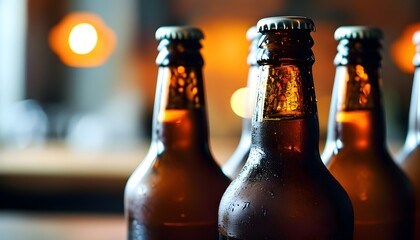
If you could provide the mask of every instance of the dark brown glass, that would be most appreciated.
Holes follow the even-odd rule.
[[[261,35],[257,30],[255,26],[248,29],[247,36],[248,40],[251,40],[250,49],[247,62],[248,62],[249,66],[247,85],[247,93],[245,101],[245,115],[242,121],[242,130],[240,139],[239,143],[237,147],[230,158],[223,164],[222,169],[225,174],[233,180],[239,173],[243,167],[249,155],[251,146],[251,123],[252,113],[254,108],[255,102],[255,96],[257,84],[258,76],[258,65],[256,59],[257,52],[259,39]]]
[[[219,209],[219,239],[275,240],[288,239],[352,239],[353,227],[353,214],[350,200],[343,189],[328,171],[322,162],[318,151],[319,135],[319,128],[316,102],[312,71],[314,56],[311,48],[314,43],[307,29],[282,29],[263,32],[258,57],[260,75],[256,104],[252,122],[252,142],[250,155],[243,169],[230,185],[222,197]]]
[[[219,201],[230,181],[223,173],[213,158],[209,148],[209,142],[208,127],[204,95],[204,86],[202,72],[203,60],[199,51],[201,47],[198,39],[162,39],[159,48],[160,52],[157,58],[159,69],[155,103],[152,138],[151,144],[148,154],[128,180],[125,193],[125,203],[126,217],[128,221],[128,239],[145,240],[195,240],[199,239],[212,240],[217,239],[217,214]]]
[[[391,158],[386,146],[385,122],[381,96],[381,83],[380,68],[381,57],[380,50],[381,46],[378,39],[342,39],[339,43],[335,63],[337,67],[330,112],[327,140],[322,157],[329,170],[345,189],[350,197],[353,205],[355,222],[354,239],[413,239],[413,201],[411,187],[406,177]]]
[[[413,186],[415,193],[415,239],[420,239],[420,114],[420,46],[420,31],[414,35],[415,42],[417,45],[417,52],[413,60],[413,62],[416,68],[414,73],[412,91],[409,113],[409,125],[406,140],[404,145],[400,152],[397,155],[397,161],[409,178]]]

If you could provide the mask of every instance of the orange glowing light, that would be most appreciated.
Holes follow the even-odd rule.
[[[72,28],[68,39],[68,42],[72,51],[78,54],[87,54],[91,52],[96,46],[98,38],[96,29],[90,24],[86,23],[82,23],[78,24]]]
[[[104,22],[100,17],[93,13],[81,12],[75,12],[67,15],[50,31],[49,38],[49,43],[52,50],[57,54],[64,64],[74,67],[94,67],[103,64],[108,58],[114,50],[116,43],[116,37],[114,33]]]
[[[420,23],[416,23],[410,25],[406,27],[400,37],[392,44],[390,49],[392,58],[396,65],[404,72],[409,73],[413,73],[414,71],[413,59],[416,52],[416,47],[412,40],[413,36],[415,32],[420,30]]]

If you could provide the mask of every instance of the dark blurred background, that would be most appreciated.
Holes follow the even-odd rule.
[[[313,35],[315,42],[313,49],[316,59],[313,72],[318,102],[321,137],[321,148],[325,137],[330,100],[335,70],[333,63],[337,43],[333,37],[335,29],[342,25],[373,25],[381,28],[385,34],[383,42],[383,99],[385,104],[389,146],[394,154],[399,149],[405,137],[413,73],[411,61],[414,53],[411,37],[415,30],[420,30],[420,2],[416,0],[327,1],[287,0],[207,0],[203,1],[183,0],[121,0],[0,0],[0,208],[20,210],[102,212],[123,213],[122,195],[125,181],[144,156],[148,146],[157,72],[155,63],[157,43],[153,35],[160,25],[194,24],[205,32],[203,43],[204,69],[212,149],[220,164],[230,156],[239,140],[241,128],[241,117],[234,113],[231,98],[235,91],[246,86],[248,67],[246,61],[249,43],[245,37],[246,30],[263,17],[281,15],[303,15],[313,19],[318,29]]]

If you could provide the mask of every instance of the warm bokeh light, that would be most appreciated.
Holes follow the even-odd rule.
[[[57,54],[64,64],[74,67],[94,67],[103,64],[108,58],[114,50],[116,43],[116,37],[114,33],[104,22],[100,17],[93,13],[85,12],[73,12],[64,17],[50,32],[49,41],[51,49]]]
[[[420,23],[416,23],[410,25],[405,28],[399,38],[392,44],[390,49],[392,58],[395,63],[403,72],[410,73],[414,72],[413,58],[415,54],[416,50],[415,44],[413,43],[412,39],[415,32],[420,30]]]
[[[231,103],[231,107],[234,113],[239,116],[243,118],[246,116],[245,109],[245,105],[247,93],[247,88],[245,87],[237,90],[232,94],[230,102]]]
[[[69,45],[72,51],[78,54],[87,54],[91,52],[96,46],[98,38],[96,29],[90,24],[86,23],[82,23],[78,24],[72,28],[68,39]]]

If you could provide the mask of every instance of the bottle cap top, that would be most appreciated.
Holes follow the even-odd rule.
[[[419,45],[420,45],[420,30],[418,31],[416,31],[413,36],[412,40],[414,44]]]
[[[334,38],[337,40],[348,39],[382,39],[383,37],[383,33],[381,29],[375,27],[363,26],[344,26],[337,28],[337,29],[334,34]]]
[[[193,26],[165,26],[158,28],[155,34],[156,41],[157,40],[169,39],[172,40],[199,40],[204,38],[204,35],[201,30]]]
[[[247,31],[246,34],[246,36],[247,40],[252,41],[260,37],[261,37],[261,33],[259,33],[257,27],[255,26],[250,27]]]
[[[282,30],[290,29],[309,30],[313,32],[315,31],[315,25],[313,21],[309,18],[300,16],[279,16],[277,17],[272,17],[264,18],[258,21],[257,26],[259,32],[263,32],[275,30],[279,30],[284,29]]]

